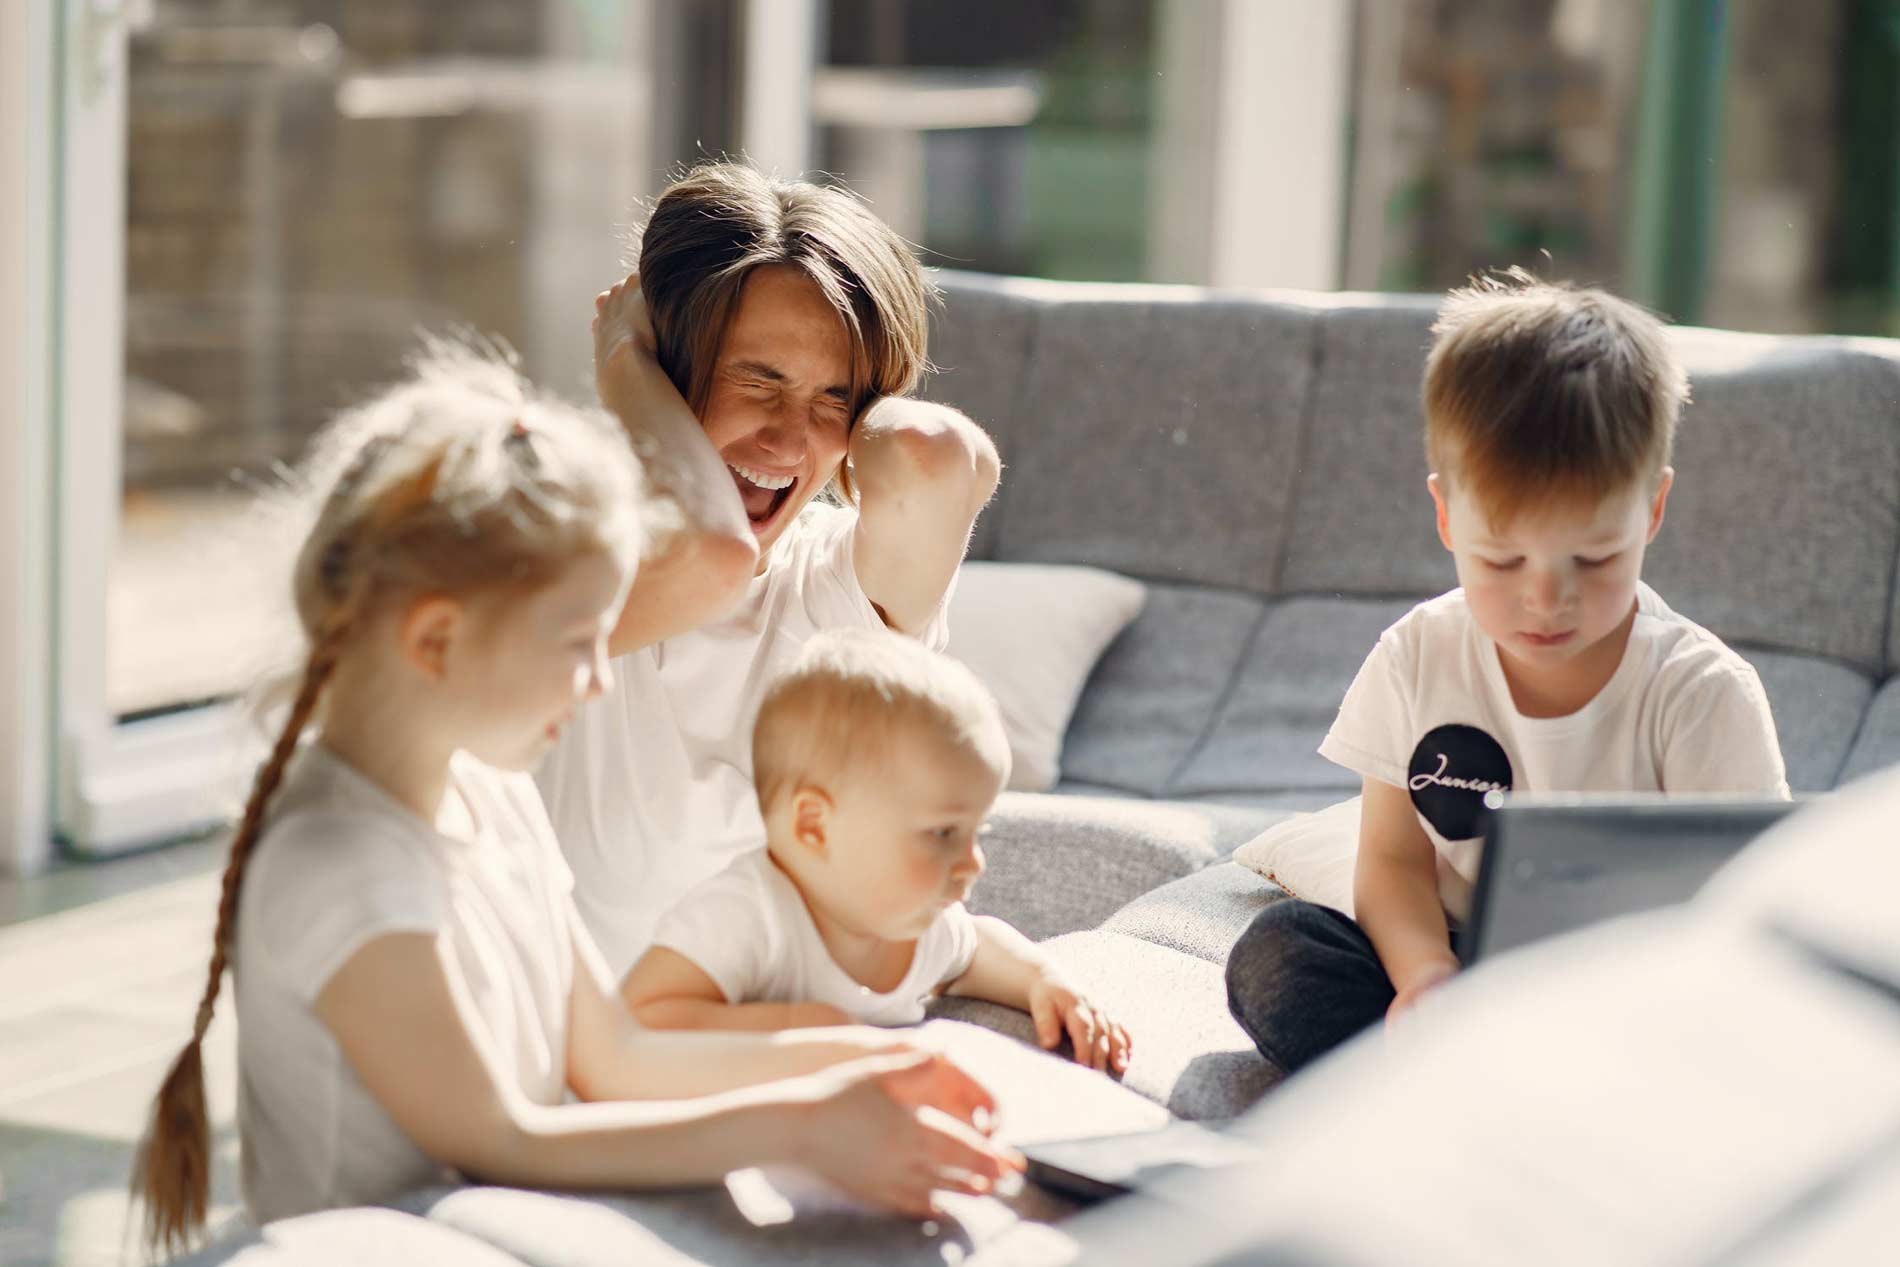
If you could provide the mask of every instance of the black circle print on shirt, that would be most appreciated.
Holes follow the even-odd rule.
[[[1502,746],[1485,731],[1465,724],[1447,724],[1429,731],[1415,748],[1410,761],[1408,787],[1414,807],[1446,841],[1470,840],[1481,834],[1485,812],[1484,799],[1487,792],[1511,790],[1513,774],[1511,763]]]

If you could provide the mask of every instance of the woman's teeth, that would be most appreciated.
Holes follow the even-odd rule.
[[[742,478],[762,489],[777,491],[790,487],[795,481],[795,476],[790,475],[776,476],[766,474],[741,465],[728,463],[729,469]]]

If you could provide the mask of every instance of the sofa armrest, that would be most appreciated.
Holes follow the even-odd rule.
[[[1229,809],[1116,797],[1007,792],[996,802],[983,843],[987,866],[968,903],[973,912],[1001,917],[1035,941],[1095,926],[1139,896],[1216,861],[1231,847],[1232,825],[1221,816]]]

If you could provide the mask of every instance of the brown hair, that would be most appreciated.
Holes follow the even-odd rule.
[[[1524,507],[1548,499],[1596,502],[1644,477],[1655,480],[1669,460],[1677,418],[1689,390],[1660,321],[1640,307],[1597,289],[1543,281],[1518,267],[1450,292],[1435,323],[1422,389],[1428,463],[1442,478],[1459,484],[1495,525],[1507,522]]]
[[[1000,712],[993,696],[966,666],[907,637],[887,631],[839,629],[822,632],[808,642],[797,660],[768,687],[755,723],[752,746],[754,780],[761,812],[768,813],[778,797],[800,778],[808,776],[828,781],[874,754],[887,752],[903,727],[930,726],[957,742],[968,744],[1007,770],[1009,752]]]
[[[911,392],[927,369],[928,311],[936,293],[907,243],[848,190],[770,177],[747,164],[715,161],[691,170],[663,191],[641,233],[637,272],[656,336],[658,360],[695,414],[702,416],[710,397],[717,357],[747,277],[762,265],[783,265],[799,269],[816,285],[848,331],[852,348],[850,403],[851,426],[874,398]]]
[[[160,1087],[134,1169],[133,1190],[145,1200],[146,1242],[153,1251],[177,1252],[204,1222],[209,1187],[209,1144],[201,1052],[230,954],[245,867],[264,829],[267,807],[351,637],[378,606],[423,592],[456,593],[547,584],[577,555],[604,549],[631,568],[641,534],[634,514],[638,473],[621,430],[604,417],[535,396],[503,354],[436,341],[414,362],[412,378],[335,421],[315,446],[299,488],[317,508],[296,559],[291,589],[308,649],[288,715],[254,783],[231,844],[222,882],[207,981],[188,1040]]]

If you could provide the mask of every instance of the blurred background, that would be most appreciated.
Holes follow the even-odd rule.
[[[505,337],[545,386],[587,399],[589,297],[619,273],[644,199],[694,159],[742,152],[783,172],[813,171],[857,190],[940,266],[1072,279],[1436,291],[1500,264],[1609,285],[1681,321],[1773,331],[1892,332],[1900,322],[1899,5],[1871,0],[1661,0],[518,0],[157,0],[132,7],[127,82],[122,511],[110,574],[107,702],[119,718],[144,717],[242,689],[254,595],[232,586],[205,546],[240,531],[243,496],[334,411],[391,378],[418,329],[464,324]]]

